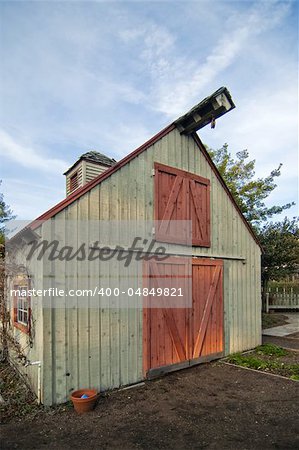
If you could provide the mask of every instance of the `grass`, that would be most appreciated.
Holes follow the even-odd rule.
[[[290,378],[294,380],[299,381],[299,375],[294,374],[296,375],[291,375]]]
[[[299,381],[299,363],[290,363],[283,360],[289,358],[294,354],[278,346],[271,344],[264,344],[256,348],[253,353],[249,354],[236,353],[228,356],[227,361],[232,364],[261,371],[275,373]]]
[[[282,356],[286,356],[288,355],[288,351],[278,346],[273,344],[268,343],[259,346],[255,349],[258,354],[265,355],[281,357]]]

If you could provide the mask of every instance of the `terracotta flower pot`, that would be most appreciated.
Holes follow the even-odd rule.
[[[98,393],[96,390],[92,389],[81,389],[73,392],[72,391],[71,397],[74,407],[77,413],[79,413],[79,414],[91,411],[94,407],[98,397]],[[81,398],[83,394],[87,396],[87,398]]]

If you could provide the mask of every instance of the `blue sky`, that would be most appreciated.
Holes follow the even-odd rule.
[[[0,1],[0,150],[2,189],[6,200],[20,219],[33,219],[65,197],[65,182],[62,173],[83,153],[93,148],[119,160],[176,118],[221,86],[229,87],[237,108],[218,120],[215,130],[206,127],[199,133],[203,142],[216,149],[226,142],[233,153],[246,148],[256,161],[256,176],[265,176],[281,162],[283,166],[277,189],[270,197],[269,204],[281,204],[298,200],[298,5],[296,1],[164,1],[68,2],[22,1]],[[297,205],[287,212],[290,218],[298,213]]]

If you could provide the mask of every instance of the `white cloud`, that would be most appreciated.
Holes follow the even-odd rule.
[[[18,220],[27,219],[31,221],[60,201],[64,198],[65,194],[64,190],[53,187],[53,183],[44,184],[42,188],[39,183],[27,183],[20,179],[18,183],[15,179],[5,179],[1,185],[1,192],[3,192],[6,203],[9,205]],[[57,177],[55,185],[59,186],[59,178]],[[61,182],[61,186],[65,185]]]
[[[152,77],[157,78],[165,76],[163,75],[168,75],[171,69],[170,62],[167,57],[167,54],[172,51],[175,43],[175,37],[166,29],[162,27],[155,24],[152,24],[145,28],[144,33],[144,48],[141,53],[141,57],[146,63],[150,70]]]
[[[151,138],[152,134],[147,128],[141,125],[136,126],[122,123],[118,125],[117,133],[112,136],[110,134],[109,139],[111,143],[111,147],[113,150],[113,155],[116,159],[120,159],[127,155],[140,146],[149,139]]]
[[[51,158],[45,155],[39,150],[28,146],[18,142],[4,130],[0,130],[0,155],[4,158],[8,159],[22,166],[27,168],[40,170],[44,172],[52,173],[56,174],[62,172],[68,167],[68,163],[62,160],[55,158]]]
[[[138,38],[144,34],[143,29],[141,28],[137,28],[133,29],[124,29],[119,31],[119,36],[124,43],[129,43],[136,40],[136,38]]]
[[[260,163],[263,171],[267,170],[275,164],[283,163],[287,168],[287,174],[291,177],[298,174],[298,142],[296,138],[296,131],[298,131],[298,117],[296,101],[294,101],[296,94],[295,87],[290,87],[274,93],[270,97],[261,92],[258,105],[252,99],[238,114],[239,120],[235,117],[235,127],[233,127],[233,141],[241,141],[246,136],[250,137],[251,143],[255,150],[254,152]]]
[[[255,3],[251,9],[244,12],[233,15],[223,22],[221,37],[211,49],[209,45],[205,46],[209,53],[204,62],[198,64],[199,57],[191,59],[182,56],[180,48],[175,46],[175,38],[165,28],[149,26],[144,28],[145,48],[141,55],[148,67],[152,76],[152,86],[150,96],[153,108],[173,118],[181,114],[198,100],[199,93],[203,93],[206,86],[214,81],[226,68],[230,67],[239,55],[244,52],[252,39],[264,32],[270,30],[281,22],[290,11],[291,2],[259,2]]]
[[[98,128],[111,128],[116,126],[116,112],[122,107],[133,108],[145,101],[145,95],[132,81],[118,61],[119,51],[115,41],[120,42],[115,36],[122,20],[118,15],[116,7],[108,8],[105,14],[101,13],[106,6],[93,4],[86,10],[79,4],[73,7],[63,2],[53,8],[43,1],[43,5],[30,5],[23,14],[11,13],[7,19],[2,19],[7,45],[0,48],[1,58],[6,69],[1,72],[0,95],[1,102],[0,112],[2,128],[6,130],[17,127],[21,133],[30,136],[33,142],[41,142],[43,148],[53,146],[53,142],[71,144],[76,143],[76,149],[90,138],[79,131],[89,127],[96,131],[92,134],[99,136]],[[23,39],[15,39],[19,34]],[[39,165],[45,166],[40,160]]]

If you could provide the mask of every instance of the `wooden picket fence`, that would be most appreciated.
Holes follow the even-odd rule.
[[[270,288],[266,294],[266,312],[270,312],[268,310],[283,309],[299,310],[299,294],[293,290],[292,286],[290,289],[282,288]]]

